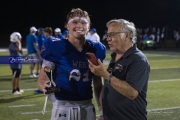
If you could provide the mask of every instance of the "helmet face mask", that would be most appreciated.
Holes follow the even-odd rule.
[[[12,42],[16,42],[21,40],[21,38],[22,38],[20,33],[18,32],[13,32],[10,36],[10,41]]]

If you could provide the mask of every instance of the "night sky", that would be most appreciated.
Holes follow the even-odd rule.
[[[54,28],[58,27],[64,30],[64,24],[66,20],[66,16],[69,11],[73,8],[80,8],[87,11],[90,15],[92,26],[96,28],[101,38],[106,28],[106,23],[110,20],[115,18],[120,19],[120,18],[128,20],[134,22],[137,27],[142,28],[151,27],[149,26],[160,27],[167,26],[171,29],[180,29],[180,0],[83,0],[26,0],[0,0],[0,27],[1,25],[0,34],[0,40],[1,42],[0,47],[6,47],[9,43],[9,36],[12,32],[17,31],[21,33],[24,41],[26,36],[29,32],[29,28],[34,25],[36,28],[43,27],[50,27]],[[8,41],[4,43],[3,41]]]

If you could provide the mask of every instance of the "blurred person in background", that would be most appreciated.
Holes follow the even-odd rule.
[[[40,51],[38,45],[38,39],[36,35],[37,30],[33,25],[30,29],[30,33],[26,36],[26,44],[28,55],[29,57],[33,59],[37,59],[40,55]],[[39,64],[41,63],[37,62],[39,63],[30,63],[30,77],[33,78],[37,78],[39,74]],[[36,73],[34,73],[34,69],[36,65]]]
[[[55,37],[52,36],[53,32],[51,27],[47,27],[43,29],[43,35],[44,39],[41,47],[42,48],[44,47],[42,47],[45,42],[52,39],[53,38]],[[42,90],[38,89],[36,90],[34,90],[34,92],[39,93],[44,93]],[[42,61],[43,61],[43,60],[41,57]],[[42,49],[42,50],[43,50],[44,49]]]
[[[68,39],[69,33],[69,31],[68,30],[64,30],[63,34],[64,38],[64,39]]]
[[[160,28],[158,28],[157,31],[155,38],[156,44],[157,44],[157,48],[161,47],[160,46]]]
[[[87,34],[86,37],[86,39],[92,40],[94,42],[100,42],[100,38],[98,34],[97,33],[96,28],[91,28]]]
[[[53,31],[51,27],[46,27],[44,30],[45,42],[52,39],[52,38],[56,38],[53,36],[52,37]]]
[[[102,37],[102,41],[101,41],[106,47],[107,48],[108,48],[107,39],[107,29],[106,31],[105,29],[104,34]]]
[[[20,89],[19,85],[21,77],[22,64],[21,63],[17,63],[15,64],[10,64],[10,67],[12,71],[12,94],[14,95],[18,95],[23,93],[25,91],[21,90]],[[18,32],[14,32],[10,35],[10,39],[11,43],[9,46],[9,50],[10,56],[15,57],[22,56],[22,50],[21,41],[22,37],[20,33]]]
[[[61,34],[61,29],[60,28],[56,28],[54,31],[54,37],[57,38],[63,39],[64,37],[62,33]]]
[[[44,28],[38,28],[36,35],[38,39],[38,47],[40,51],[41,49],[41,48],[44,42],[45,37],[44,36]]]
[[[160,35],[160,47],[166,47],[165,38],[165,27],[163,27]]]
[[[180,45],[180,36],[179,31],[174,31],[174,37],[176,44],[177,49]]]

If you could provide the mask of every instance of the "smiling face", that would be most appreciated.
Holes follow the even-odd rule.
[[[85,41],[85,37],[88,31],[89,31],[90,25],[90,18],[88,12],[85,11],[80,9],[81,8],[75,8],[77,9],[72,9],[67,16],[67,21],[66,28],[67,28],[69,32],[69,36],[68,40],[72,41],[81,40],[83,44],[83,41]]]
[[[81,17],[78,15],[76,15],[70,18],[69,19],[69,20],[66,27],[67,27],[67,28],[69,32],[69,39],[80,39],[84,38],[85,40],[85,36],[86,34],[89,30],[90,26],[88,21],[85,17]]]

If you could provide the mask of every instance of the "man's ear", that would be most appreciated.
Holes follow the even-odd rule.
[[[69,29],[69,25],[67,24],[66,23],[65,27],[68,31]]]
[[[130,39],[131,37],[129,32],[127,33],[125,33],[125,37],[126,39]]]
[[[125,41],[125,42],[129,41],[130,37],[130,33],[124,33],[123,38]]]
[[[65,22],[64,27],[67,28],[67,24]]]
[[[90,29],[90,25],[88,25],[88,32]]]

